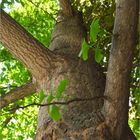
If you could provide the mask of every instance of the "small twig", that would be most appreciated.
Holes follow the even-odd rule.
[[[43,106],[58,105],[68,105],[74,102],[86,101],[90,101],[98,99],[104,99],[110,101],[112,100],[106,96],[95,96],[95,97],[83,99],[81,98],[77,98],[64,102],[54,102],[45,104],[35,103],[29,104],[25,106],[18,106],[14,108],[13,108],[9,111],[13,110],[22,109],[24,109],[31,106],[39,106],[43,107]]]

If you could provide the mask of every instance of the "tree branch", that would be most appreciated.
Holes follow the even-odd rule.
[[[110,128],[111,132],[115,138],[113,139],[122,140],[120,139],[125,139],[124,134],[128,133],[127,132],[128,114],[129,93],[130,83],[130,75],[132,64],[132,60],[134,51],[136,44],[136,37],[138,18],[138,12],[139,0],[118,0],[116,6],[116,15],[113,34],[112,45],[108,68],[106,86],[105,95],[109,97],[113,100],[115,107],[116,108],[112,107],[112,105],[105,101],[104,107],[105,107],[106,118],[106,122]]]
[[[1,22],[0,26],[1,36],[1,43],[18,59],[25,65],[35,78],[35,75],[40,75],[40,72],[41,70],[43,74],[43,69],[46,73],[46,70],[49,70],[51,66],[51,64],[55,58],[56,55],[52,55],[54,54],[51,52],[40,43],[30,34],[20,25],[11,17],[2,10],[0,11],[1,17]]]
[[[11,103],[15,101],[23,98],[32,94],[36,92],[36,85],[31,82],[28,82],[28,83],[22,86],[10,91],[10,92],[0,97],[0,107],[1,109]]]

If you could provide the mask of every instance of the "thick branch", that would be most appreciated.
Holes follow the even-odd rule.
[[[2,108],[15,101],[23,98],[32,94],[36,92],[36,85],[31,82],[28,82],[28,83],[24,85],[13,90],[12,90],[8,93],[3,96],[0,97],[0,108]]]
[[[1,22],[0,26],[1,36],[1,43],[18,59],[25,65],[32,74],[33,76],[38,75],[39,75],[41,70],[43,74],[43,70],[45,71],[49,69],[52,61],[52,58],[54,58],[54,55],[46,48],[34,38],[21,26],[12,18],[2,10],[1,11]]]
[[[114,101],[111,103],[105,101],[105,106],[106,118],[108,126],[110,126],[111,132],[117,140],[125,139],[124,135],[122,134],[126,134],[127,129],[128,117],[128,104],[130,80],[130,74],[132,62],[133,54],[135,47],[137,27],[138,17],[138,12],[139,0],[119,0],[117,1],[116,10],[116,15],[114,29],[113,33],[114,35],[112,41],[112,48],[110,56],[108,69],[106,86],[105,95],[109,97]]]

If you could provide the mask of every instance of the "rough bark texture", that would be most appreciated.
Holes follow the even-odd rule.
[[[47,117],[47,107],[41,107],[39,112],[38,123],[38,133],[39,133],[36,138],[37,139],[41,139],[44,135],[46,136],[52,135],[51,137],[54,137],[54,139],[63,139],[61,140],[70,139],[85,139],[87,135],[88,136],[92,138],[94,131],[91,129],[94,129],[98,124],[104,120],[104,118],[99,109],[101,108],[102,104],[101,99],[97,100],[99,101],[95,100],[91,101],[75,102],[67,106],[67,111],[63,113],[63,117],[61,121],[59,122],[52,122],[50,118]],[[88,63],[83,62],[80,64],[78,64],[79,62],[75,60],[69,63],[65,66],[63,66],[63,71],[58,73],[53,74],[53,76],[51,80],[47,82],[48,84],[46,92],[46,96],[51,90],[56,91],[57,88],[60,81],[64,79],[68,79],[69,80],[69,84],[64,94],[65,97],[69,97],[70,99],[77,98],[88,98],[96,96],[100,96],[103,95],[104,89],[104,85],[105,81],[104,76],[100,74],[100,73],[97,68],[96,70],[96,64],[93,70],[89,67]],[[89,133],[85,134],[87,130],[85,129],[89,129],[89,131],[93,131]],[[42,132],[42,125],[44,129],[45,127],[45,133],[44,130]],[[94,74],[92,73],[94,70]],[[53,135],[52,134],[52,130],[53,131]],[[47,139],[49,139],[48,136]],[[41,134],[42,136],[39,135]]]
[[[127,139],[128,129],[127,125],[128,123],[128,109],[129,103],[130,75],[132,62],[133,54],[136,44],[136,35],[138,19],[138,13],[139,1],[137,0],[119,0],[117,1],[116,10],[116,15],[113,34],[112,44],[112,48],[110,56],[108,69],[107,78],[106,88],[105,95],[106,95],[112,99],[111,103],[107,101],[105,101],[105,110],[106,122],[109,127],[111,132],[114,137],[115,140],[120,140]]]
[[[28,83],[22,86],[10,91],[9,93],[5,94],[5,95],[0,97],[0,108],[2,108],[11,103],[17,100],[22,99],[22,98],[30,95],[36,92],[36,87],[32,82],[28,82]]]
[[[85,35],[85,30],[82,25],[81,21],[81,16],[74,15],[74,17],[69,17],[72,22],[70,25],[66,20],[67,25],[65,28],[69,27],[76,33],[80,32],[82,35],[79,40],[77,46],[75,41],[78,36],[73,36],[73,40],[68,40],[70,36],[66,39],[65,36],[68,32],[63,32],[64,42],[60,43],[61,46],[59,50],[54,49],[55,55],[45,48],[35,40],[20,26],[10,17],[6,13],[2,12],[2,22],[1,26],[2,32],[2,44],[7,48],[29,69],[33,76],[33,83],[37,85],[37,89],[44,89],[46,97],[51,90],[56,91],[57,88],[60,81],[64,79],[69,79],[69,84],[67,89],[65,92],[65,97],[69,97],[70,99],[77,98],[88,98],[103,95],[105,82],[105,77],[96,63],[91,64],[92,61],[84,62],[77,57],[80,46],[82,39]],[[71,139],[77,139],[81,137],[83,138],[87,137],[89,131],[92,131],[96,125],[103,121],[104,118],[99,110],[104,102],[102,101],[94,101],[89,101],[79,102],[68,105],[67,112],[64,112],[63,119],[59,122],[55,123],[51,121],[51,125],[47,125],[50,120],[47,116],[47,107],[41,107],[39,112],[38,123],[38,131],[36,139],[41,139],[50,135],[51,135],[50,131],[57,131],[53,134],[55,138],[61,139],[65,139],[65,137],[69,137]],[[20,41],[18,43],[13,33],[16,33]],[[68,127],[65,127],[57,129],[60,123]],[[63,130],[67,128],[67,134],[62,134]],[[56,45],[59,38],[55,38],[52,42],[56,41]],[[90,132],[89,137],[93,137],[91,136],[96,132]],[[77,47],[75,54],[73,51],[74,47]],[[87,127],[89,129],[87,133],[86,131]],[[76,32],[73,30],[77,28]],[[64,51],[63,48],[67,50],[68,51]],[[60,35],[60,41],[62,38]],[[61,23],[56,25],[60,25]],[[63,27],[62,25],[59,27]],[[17,42],[16,44],[13,42]]]
[[[84,62],[77,57],[80,51],[83,38],[86,38],[86,31],[83,25],[82,16],[78,13],[74,13],[72,14],[68,12],[60,11],[59,18],[59,22],[55,25],[52,36],[52,40],[49,48],[58,54],[65,55],[70,59],[61,67],[52,74],[51,80],[47,81],[47,87],[45,87],[45,91],[46,95],[52,91],[56,92],[59,82],[64,79],[68,79],[69,83],[68,87],[64,94],[65,98],[73,99],[78,98],[84,99],[85,98],[91,98],[97,96],[103,96],[104,90],[105,81],[105,77],[101,70],[97,65],[92,58],[88,61]],[[103,104],[103,100],[99,99],[98,101],[96,100],[91,101],[75,102],[67,106],[67,111],[63,113],[63,118],[58,122],[52,122],[50,118],[46,117],[48,112],[46,107],[41,107],[39,112],[38,121],[38,132],[35,139],[41,139],[46,136],[48,140],[52,138],[60,140],[71,139],[91,139],[93,136],[98,137],[98,134],[95,132],[95,128],[100,122],[104,121],[104,117],[100,111]],[[63,10],[68,3],[63,2],[61,5]],[[46,98],[43,102],[45,103]],[[68,7],[71,5],[67,6]],[[68,10],[70,9],[65,9]]]
[[[127,125],[128,114],[129,74],[130,72],[133,49],[135,45],[135,37],[137,14],[137,9],[138,1],[118,0],[117,3],[116,19],[114,31],[114,37],[112,43],[112,47],[108,71],[107,78],[106,90],[105,94],[107,98],[103,100],[103,98],[98,98],[98,100],[81,101],[73,102],[67,106],[67,111],[61,110],[63,114],[63,118],[57,122],[53,122],[49,117],[47,107],[40,107],[37,121],[38,125],[37,132],[35,140],[109,140],[135,139]],[[77,56],[80,50],[81,43],[83,38],[86,37],[86,31],[83,25],[81,15],[73,11],[68,0],[66,2],[60,0],[60,5],[62,10],[59,14],[58,23],[55,25],[50,46],[50,50],[53,50],[53,53],[44,47],[38,42],[17,23],[9,16],[5,12],[1,11],[1,26],[2,36],[1,41],[4,46],[9,49],[11,53],[17,57],[30,71],[33,77],[33,84],[36,85],[36,89],[40,90],[43,89],[46,97],[52,90],[55,93],[61,80],[67,79],[69,82],[68,86],[63,94],[64,96],[62,100],[65,101],[66,98],[71,99],[79,98],[82,99],[90,98],[100,96],[104,97],[105,83],[105,77],[101,69],[94,61],[91,55],[88,61],[84,62],[79,58]],[[104,109],[102,109],[103,105],[103,101],[105,101]],[[46,99],[42,103],[46,103]]]
[[[37,75],[40,76],[40,72],[41,70],[41,75],[45,74],[47,70],[50,70],[50,66],[53,61],[53,57],[55,56],[40,43],[34,38],[21,26],[14,20],[2,10],[1,11],[1,24],[0,28],[1,32],[1,41],[4,46],[18,59],[25,65],[32,74],[34,76],[37,78],[40,78],[38,77],[36,77]]]

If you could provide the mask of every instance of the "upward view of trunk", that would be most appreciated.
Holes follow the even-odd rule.
[[[32,75],[32,81],[18,89],[11,91],[0,99],[1,107],[4,107],[11,102],[23,97],[22,92],[26,92],[26,95],[40,90],[44,90],[45,97],[42,104],[46,103],[46,99],[50,92],[56,92],[59,84],[62,80],[68,80],[68,85],[63,94],[64,96],[62,99],[64,102],[68,100],[74,100],[74,101],[66,105],[66,110],[62,109],[61,111],[63,115],[62,120],[55,122],[48,115],[48,107],[46,106],[40,107],[37,122],[37,132],[34,140],[126,140],[136,140],[128,125],[128,107],[129,85],[129,79],[131,67],[133,52],[135,44],[135,33],[137,28],[138,8],[138,0],[118,0],[116,8],[116,17],[112,42],[112,48],[110,56],[107,78],[105,76],[101,68],[94,60],[92,55],[90,55],[88,60],[84,61],[77,57],[80,51],[83,38],[87,38],[87,32],[83,24],[82,15],[72,9],[69,0],[63,1],[64,0],[59,0],[61,8],[58,18],[59,21],[56,23],[52,34],[52,38],[49,49],[46,48],[35,39],[8,15],[3,11],[1,11],[1,23],[0,27],[2,32],[1,41],[4,46],[20,61],[25,65]],[[16,92],[21,97],[15,97],[11,96]]]

